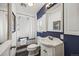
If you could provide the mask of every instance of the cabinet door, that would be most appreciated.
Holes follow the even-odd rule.
[[[71,4],[73,3],[65,3],[64,6],[64,30],[65,34],[66,34],[79,35],[79,4],[77,3]]]
[[[43,49],[42,47],[41,52],[41,56],[48,56],[47,50],[45,48]]]
[[[48,46],[41,45],[41,55],[44,56],[55,56],[55,48],[51,47],[46,47]]]
[[[8,21],[7,16],[7,12],[4,12],[0,11],[0,43],[1,43],[7,40],[7,38],[8,34],[7,36],[8,30],[7,31],[8,28]]]

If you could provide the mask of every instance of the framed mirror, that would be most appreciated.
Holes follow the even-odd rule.
[[[59,30],[57,31],[61,30],[61,26],[60,28],[61,24],[61,21],[53,21],[53,30]]]

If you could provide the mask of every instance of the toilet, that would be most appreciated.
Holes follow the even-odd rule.
[[[28,56],[34,56],[38,54],[39,54],[39,45],[37,44],[31,44],[27,46]]]

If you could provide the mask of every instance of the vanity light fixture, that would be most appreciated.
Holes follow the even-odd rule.
[[[25,7],[30,6],[30,7],[33,6],[33,3],[21,3],[21,6]]]
[[[28,3],[28,6],[33,6],[33,3]]]
[[[46,8],[51,7],[49,6],[50,4],[49,2],[46,6]]]
[[[47,3],[46,6],[47,9],[49,9],[56,4],[58,3]]]

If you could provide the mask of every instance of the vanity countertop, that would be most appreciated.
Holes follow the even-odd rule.
[[[50,46],[48,47],[52,46],[55,47],[61,44],[63,44],[63,40],[62,42],[59,38],[53,38],[53,40],[51,40],[47,38],[42,40],[41,39],[40,43],[46,46]]]

